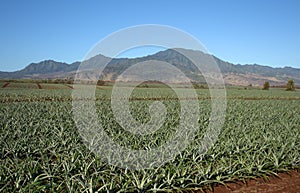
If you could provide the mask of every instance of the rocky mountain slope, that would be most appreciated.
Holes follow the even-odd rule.
[[[226,84],[231,85],[242,85],[244,86],[252,84],[254,86],[262,85],[265,81],[269,81],[271,85],[285,85],[288,79],[293,79],[298,86],[300,83],[300,69],[290,67],[276,68],[256,64],[250,65],[249,64],[243,65],[226,62],[214,56],[203,53],[199,51],[187,50],[183,50],[188,53],[195,55],[204,63],[209,60],[213,59],[218,65],[223,75]],[[166,62],[178,68],[189,78],[194,81],[201,82],[205,81],[197,67],[187,58],[178,52],[172,49],[168,49],[148,56],[130,59],[126,58],[116,58],[112,59],[102,55],[98,55],[83,62],[91,65],[91,71],[86,74],[86,75],[82,74],[82,78],[86,78],[87,75],[91,78],[96,76],[99,71],[93,71],[93,65],[100,66],[109,61],[110,61],[104,70],[101,79],[113,81],[125,70],[129,67],[137,63],[150,60],[156,60]],[[13,72],[0,72],[0,79],[66,79],[73,79],[78,68],[81,63],[79,62],[75,62],[71,64],[49,60],[48,60],[37,63],[32,63],[21,70]]]

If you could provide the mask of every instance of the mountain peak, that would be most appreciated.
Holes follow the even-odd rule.
[[[197,54],[197,57],[201,59],[203,63],[209,59],[214,59],[218,65],[224,77],[225,83],[233,85],[262,85],[264,81],[268,81],[274,85],[284,85],[288,79],[294,79],[295,84],[300,84],[300,69],[294,68],[287,66],[283,68],[274,68],[257,64],[236,65],[229,62],[226,62],[212,55],[195,50],[180,49],[176,48],[177,49],[169,49],[155,53],[156,54],[135,58],[110,58],[100,54],[94,56],[83,62],[89,64],[92,70],[94,66],[98,66],[110,62],[103,71],[105,80],[114,80],[125,70],[134,64],[149,60],[157,60],[166,62],[176,67],[186,74],[187,77],[194,81],[198,81],[201,74],[198,68],[186,57],[181,53],[185,53],[193,55]],[[25,78],[36,78],[40,79],[51,78],[66,78],[73,77],[77,70],[81,62],[75,62],[71,64],[68,64],[64,62],[57,62],[53,60],[45,60],[37,63],[32,63],[23,69],[15,72],[0,72],[0,78],[12,79]],[[94,75],[100,72],[94,71]]]

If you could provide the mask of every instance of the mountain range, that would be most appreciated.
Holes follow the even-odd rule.
[[[212,55],[206,54],[200,51],[182,49],[186,53],[197,56],[204,63],[209,59],[213,59],[219,67],[225,81],[226,85],[237,85],[248,86],[246,85],[261,86],[265,81],[269,81],[271,85],[285,85],[289,79],[293,79],[296,85],[300,85],[300,69],[291,67],[277,68],[255,64],[247,64],[243,65],[226,62]],[[136,58],[110,58],[100,54],[83,62],[83,63],[92,64],[91,69],[88,73],[88,75],[80,75],[84,78],[89,77],[95,78],[97,73],[101,72],[92,70],[93,65],[101,65],[109,60],[109,63],[103,71],[101,78],[108,81],[113,81],[129,67],[137,63],[151,60],[155,60],[169,63],[181,70],[187,77],[193,81],[200,82],[205,82],[198,68],[186,57],[174,49],[170,49],[158,52],[152,55]],[[69,64],[52,60],[46,60],[38,63],[32,63],[21,70],[13,72],[0,72],[0,79],[73,79],[79,66],[80,66],[81,62],[76,62]]]

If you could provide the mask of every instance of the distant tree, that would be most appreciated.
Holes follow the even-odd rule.
[[[55,79],[54,78],[53,83],[58,84],[61,82],[60,79]]]
[[[73,80],[69,79],[66,81],[66,84],[73,84]]]
[[[98,86],[104,86],[105,85],[105,81],[101,80],[98,80],[97,83]]]
[[[295,91],[295,87],[294,82],[293,80],[289,80],[286,86],[286,90],[289,91]]]
[[[195,89],[199,89],[200,87],[198,83],[196,82],[192,82],[192,84],[194,88]]]
[[[268,81],[266,81],[263,86],[263,90],[269,90],[270,84]]]

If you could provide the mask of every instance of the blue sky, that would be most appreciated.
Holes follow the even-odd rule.
[[[75,61],[82,60],[88,51],[100,40],[117,30],[135,25],[146,24],[160,24],[173,26],[189,33],[201,41],[210,53],[226,61],[243,64],[251,64],[255,63],[277,67],[291,66],[300,68],[300,1],[284,0],[204,0],[185,1],[173,0],[129,0],[125,1],[107,0],[88,1],[38,0],[1,0],[0,5],[0,54],[0,71],[12,71],[21,69],[30,63],[48,59],[70,63]],[[128,52],[128,56],[148,54],[156,51],[150,48],[147,53],[135,52]]]

